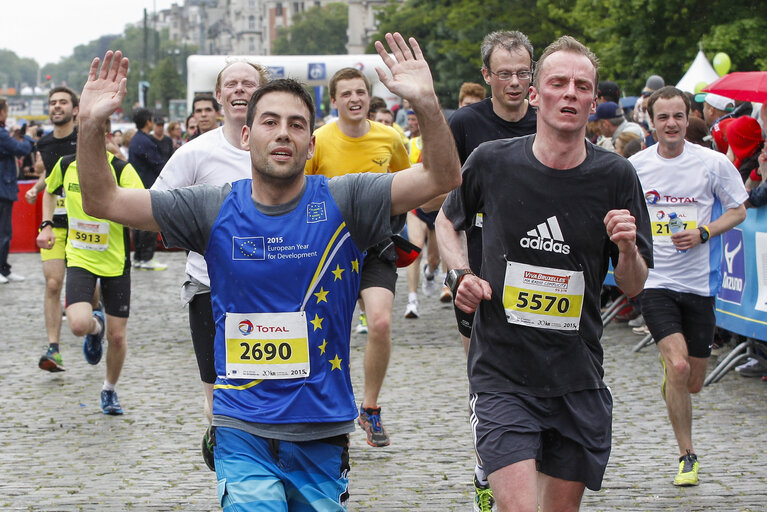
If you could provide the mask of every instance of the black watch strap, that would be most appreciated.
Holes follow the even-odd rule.
[[[49,220],[45,220],[43,221],[42,221],[39,227],[39,230],[42,231],[45,227],[49,226],[53,227],[54,225],[53,221]]]

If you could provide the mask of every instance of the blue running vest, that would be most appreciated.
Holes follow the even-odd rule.
[[[353,242],[340,211],[330,193],[327,178],[320,176],[308,176],[305,192],[296,208],[285,214],[270,217],[257,209],[251,196],[251,180],[242,180],[234,183],[214,223],[205,256],[211,283],[211,297],[216,328],[215,351],[217,378],[214,390],[213,414],[233,417],[244,421],[271,424],[340,422],[357,418],[349,367],[350,327],[358,295],[363,254]],[[306,316],[310,370],[308,377],[275,379],[226,378],[226,313],[272,313],[297,312],[304,309]],[[243,348],[230,349],[229,357],[275,357],[275,348],[258,345],[255,353],[249,340],[258,336],[259,326],[245,319],[238,325]]]

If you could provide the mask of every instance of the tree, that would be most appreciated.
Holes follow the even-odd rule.
[[[419,40],[430,63],[438,95],[444,107],[455,105],[460,84],[464,81],[481,82],[480,44],[485,35],[496,30],[520,30],[529,37],[535,48],[535,58],[539,57],[545,46],[562,35],[571,35],[591,48],[600,59],[600,79],[617,81],[626,93],[638,94],[650,74],[661,74],[669,84],[675,84],[695,57],[700,42],[710,59],[719,51],[727,52],[733,63],[733,70],[767,69],[767,23],[758,2],[750,0],[730,0],[726,2],[708,2],[703,6],[696,0],[407,0],[403,3],[393,0],[378,13],[379,30],[372,40],[382,39],[385,32],[396,31]],[[374,52],[372,44],[367,51]]]
[[[168,100],[172,99],[185,97],[185,86],[173,60],[170,56],[161,61],[152,71],[149,76],[150,86],[148,103],[153,106],[156,101],[161,101],[163,111],[168,111]]]
[[[393,1],[378,13],[379,31],[371,40],[383,40],[384,33],[397,31],[406,36],[414,36],[419,42],[431,67],[437,93],[443,106],[452,107],[456,105],[459,90],[462,83],[468,81],[484,83],[480,72],[481,65],[480,46],[485,34],[500,30],[519,30],[525,33],[539,52],[550,41],[554,26],[544,15],[544,11],[538,4],[543,2],[531,0],[408,0],[403,4]],[[371,43],[367,51],[371,54],[374,50]]]
[[[292,24],[288,29],[280,28],[273,44],[272,54],[279,55],[330,55],[347,53],[346,47],[347,43],[348,5],[341,2],[335,2],[320,6],[312,7],[301,13],[296,14],[292,20]]]
[[[24,85],[32,86],[37,85],[37,75],[39,67],[35,60],[28,58],[20,58],[13,51],[0,49],[0,87],[7,85],[19,89]]]

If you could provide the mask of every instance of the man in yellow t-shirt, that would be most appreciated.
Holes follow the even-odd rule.
[[[384,173],[400,171],[410,166],[407,151],[398,133],[392,128],[367,119],[370,97],[370,85],[366,77],[356,68],[342,68],[330,79],[329,88],[332,107],[338,110],[338,120],[315,130],[315,154],[306,164],[304,173],[325,175],[330,178],[351,173],[368,172]],[[364,391],[358,423],[366,431],[368,444],[378,447],[389,445],[389,437],[382,425],[377,401],[387,369],[391,351],[391,320],[397,274],[395,261],[397,256],[390,240],[369,249],[362,266],[360,289],[361,306],[364,312],[357,332],[367,332],[368,336],[364,360]]]
[[[83,209],[75,154],[59,159],[46,181],[46,194],[64,194],[68,220],[68,236],[65,249],[67,269],[66,282],[66,315],[70,329],[75,336],[84,336],[83,352],[88,363],[95,365],[101,360],[103,333],[108,332],[108,351],[105,380],[101,392],[101,406],[104,414],[118,415],[123,413],[115,389],[127,352],[126,329],[130,305],[130,287],[129,230],[120,224],[88,215]],[[116,181],[120,187],[139,189],[145,188],[134,167],[108,153],[108,160]],[[49,208],[43,215],[43,220],[37,240],[38,247],[51,247],[56,243],[52,226],[53,209]],[[104,313],[100,308],[94,311],[91,303],[96,285],[100,279]],[[53,205],[56,201],[50,200],[46,204]]]

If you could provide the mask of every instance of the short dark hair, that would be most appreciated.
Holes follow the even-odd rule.
[[[332,76],[329,82],[329,92],[330,98],[335,99],[335,97],[337,82],[341,80],[345,80],[360,79],[364,81],[368,94],[371,94],[371,88],[370,83],[366,76],[358,68],[347,67],[339,70]]]
[[[65,93],[69,95],[73,107],[79,107],[79,99],[76,93],[71,89],[67,87],[62,85],[63,86],[57,86],[51,89],[48,94],[49,102],[53,94],[60,93]]]
[[[675,97],[680,97],[684,102],[686,110],[686,116],[689,117],[690,109],[690,101],[687,95],[679,89],[673,86],[665,86],[652,93],[647,102],[647,111],[652,121],[654,116],[653,113],[654,105],[658,99],[672,99]]]
[[[133,112],[132,119],[137,129],[141,130],[145,127],[148,122],[152,121],[153,117],[153,113],[148,109],[144,108],[140,108]]]
[[[220,106],[217,101],[213,95],[208,93],[203,93],[205,94],[200,94],[195,96],[193,100],[192,107],[192,112],[194,112],[196,105],[199,101],[207,101],[211,102],[213,107],[216,112],[220,112]]]
[[[268,93],[279,92],[286,92],[295,96],[301,99],[310,112],[310,132],[314,133],[315,119],[315,110],[312,96],[309,94],[301,83],[292,79],[275,79],[261,86],[253,95],[249,101],[246,120],[246,125],[251,128],[254,120],[256,107],[259,100]]]
[[[527,52],[529,56],[532,69],[533,63],[533,57],[534,49],[528,37],[520,31],[513,30],[511,31],[499,31],[493,32],[485,36],[480,49],[484,68],[490,71],[490,59],[495,49],[500,47],[510,52],[515,52],[523,50]]]

